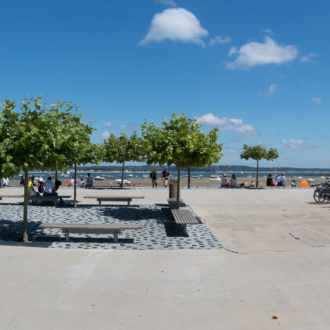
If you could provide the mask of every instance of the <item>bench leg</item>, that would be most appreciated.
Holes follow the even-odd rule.
[[[58,206],[57,205],[57,200],[54,200],[54,207]]]
[[[118,233],[116,232],[114,232],[114,242],[117,243],[118,241]]]
[[[128,201],[128,206],[130,206],[130,201]]]
[[[99,201],[99,206],[101,206],[101,201]]]
[[[69,232],[67,229],[65,232],[65,240],[68,241],[69,241]]]
[[[187,224],[184,224],[182,225],[183,227],[184,234],[188,235],[186,234],[188,234],[187,229]]]

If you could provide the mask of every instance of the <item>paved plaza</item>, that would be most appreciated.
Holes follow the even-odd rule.
[[[190,207],[184,207],[191,211],[200,223],[196,225],[188,225],[188,236],[184,233],[182,225],[171,223],[173,217],[167,204],[124,206],[81,206],[77,208],[69,207],[54,207],[40,204],[29,206],[28,219],[29,237],[37,242],[40,247],[56,248],[101,249],[138,250],[210,249],[218,249],[222,247],[216,238]],[[116,244],[111,235],[101,234],[70,234],[70,241],[66,241],[61,229],[39,229],[39,224],[48,222],[57,223],[92,224],[129,224],[144,225],[142,230],[123,230]],[[17,205],[0,205],[0,212],[3,222],[21,225],[11,228],[0,228],[0,244],[6,245],[13,244],[13,240],[22,236],[22,230],[23,206]]]
[[[0,329],[234,329],[329,329],[330,281],[330,206],[314,204],[312,197],[313,190],[205,190],[182,191],[182,198],[202,221],[205,231],[223,248],[199,249],[159,249],[158,242],[155,249],[131,250],[70,248],[32,248],[0,245],[0,307]],[[101,215],[104,221],[119,221],[123,217],[132,218],[137,210],[142,210],[139,218],[126,221],[144,221],[152,227],[160,226],[165,231],[165,223],[167,191],[135,190],[136,196],[145,196],[144,200],[136,201],[124,216],[123,211],[129,208],[108,203],[100,207],[82,198],[87,192],[78,190],[78,201],[82,206],[75,210],[69,207],[34,206],[29,208],[30,222],[61,221],[56,217],[64,212],[63,221],[91,221],[88,212],[92,212],[94,217]],[[2,204],[0,209],[2,219],[19,219],[22,207],[19,200],[12,200],[13,205]],[[133,195],[131,191],[106,191],[110,195]],[[68,244],[80,244],[86,238],[78,236]],[[188,237],[167,235],[168,240],[180,238],[183,243]],[[2,188],[1,194],[18,194],[18,189],[14,192]],[[36,225],[35,234],[41,236],[50,235],[38,231]],[[134,243],[124,242],[127,246],[140,243],[134,237]],[[105,191],[96,191],[92,194],[104,195]],[[113,245],[107,237],[107,244]]]

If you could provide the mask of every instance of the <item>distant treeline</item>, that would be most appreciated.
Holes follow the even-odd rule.
[[[204,168],[191,168],[191,172],[199,172],[203,171],[208,172],[226,172],[230,171],[237,172],[248,172],[255,171],[256,167],[236,165],[214,165]],[[294,171],[298,172],[311,171],[330,171],[330,169],[310,168],[304,168],[282,167],[259,167],[259,171],[267,171],[274,172],[275,170],[278,172],[283,172]],[[114,165],[104,166],[78,166],[76,170],[82,170],[87,171],[91,170],[98,171],[121,171],[122,167]],[[145,165],[136,165],[132,166],[125,166],[125,170],[132,171],[141,172],[145,172],[152,171],[155,167],[159,170],[163,169],[167,166]],[[176,171],[176,166],[170,166],[168,171]],[[186,168],[181,170],[186,171]]]

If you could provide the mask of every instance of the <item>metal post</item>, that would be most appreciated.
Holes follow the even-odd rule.
[[[128,206],[130,206],[130,200],[128,200]]]
[[[65,240],[68,241],[69,241],[69,232],[67,229],[65,232]]]
[[[190,167],[188,167],[188,189],[190,189]]]
[[[99,200],[99,206],[101,206],[101,200]]]
[[[118,241],[118,233],[116,232],[114,232],[114,242],[117,243]]]

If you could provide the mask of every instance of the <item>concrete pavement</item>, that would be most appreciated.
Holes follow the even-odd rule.
[[[13,247],[0,247],[0,329],[260,329],[329,329],[330,282],[329,215],[330,208],[326,205],[312,204],[312,190],[264,190],[260,191],[238,190],[183,190],[182,197],[202,218],[227,250],[193,251],[107,251],[36,249]],[[147,196],[143,203],[165,203],[167,191],[136,190],[135,194]],[[132,194],[124,191],[115,194]]]

